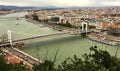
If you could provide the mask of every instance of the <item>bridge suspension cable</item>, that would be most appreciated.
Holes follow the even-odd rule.
[[[26,33],[15,31],[12,30],[13,33],[20,34],[27,35],[31,35],[33,34]]]

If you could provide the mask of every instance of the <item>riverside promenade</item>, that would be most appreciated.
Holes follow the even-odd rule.
[[[19,62],[20,61],[24,62],[25,65],[27,65],[27,67],[31,70],[33,66],[33,65],[21,58],[15,55],[13,55],[13,53],[4,48],[0,48],[4,53],[9,54],[12,58],[16,58]],[[8,62],[9,60],[11,58],[8,58]]]
[[[91,37],[96,39],[96,40],[101,42],[101,41],[105,41],[105,44],[108,43],[110,43],[110,45],[113,43],[117,44],[115,45],[120,45],[120,37],[110,36],[111,35],[98,34],[92,33],[88,35],[87,34],[88,38],[92,38]],[[104,43],[104,42],[103,42],[103,43]]]
[[[3,49],[7,52],[7,53],[18,57],[22,59],[23,61],[24,62],[31,65],[41,63],[43,61],[41,60],[40,60],[30,55],[29,55],[26,53],[16,48],[13,48],[7,47]]]

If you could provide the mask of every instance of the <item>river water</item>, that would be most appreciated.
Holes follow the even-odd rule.
[[[98,46],[99,49],[106,50],[112,55],[114,56],[116,51],[119,46],[111,46],[104,44],[92,41],[85,37],[83,37],[75,35],[63,34],[65,35],[58,35],[46,37],[34,39],[29,40],[25,41],[22,41],[26,44],[25,45],[23,48],[19,48],[22,50],[31,55],[35,57],[37,57],[43,60],[47,58],[48,59],[53,60],[57,50],[58,50],[57,59],[56,65],[57,64],[58,64],[65,60],[65,59],[69,57],[74,57],[72,56],[76,55],[81,58],[84,53],[88,53],[90,52],[89,49],[90,47],[95,45]],[[22,17],[26,14],[27,14],[26,12],[22,12],[20,13],[11,14],[4,16],[0,16],[0,35],[7,32],[8,29],[12,31],[12,38],[13,40],[20,39],[28,37],[36,36],[40,35],[44,35],[56,33],[60,32],[47,27],[41,27],[32,23],[26,21],[25,18],[19,18]],[[117,57],[120,57],[120,49],[118,49]],[[18,17],[18,20],[16,19]],[[13,17],[17,17],[15,18]]]

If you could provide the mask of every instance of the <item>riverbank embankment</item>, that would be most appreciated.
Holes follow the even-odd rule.
[[[80,30],[76,28],[71,28],[62,26],[55,24],[43,22],[36,21],[31,19],[26,19],[26,21],[30,22],[36,25],[37,25],[42,28],[43,27],[48,27],[53,29],[54,30],[65,32],[72,33],[76,33],[80,32]]]
[[[115,44],[120,45],[120,38],[118,37],[107,35],[101,34],[103,33],[99,34],[92,33],[88,35],[88,38],[92,38],[91,37],[95,39],[97,41],[105,41],[102,43],[112,43],[110,44],[115,43],[117,43]]]
[[[22,58],[18,56],[17,56],[14,54],[12,54],[14,53],[9,50],[5,48],[0,48],[0,50],[2,50],[5,54],[5,58],[7,54],[8,55],[10,56],[8,57],[7,58],[8,62],[10,62],[10,64],[12,59],[12,63],[19,63],[22,62],[26,65],[27,65],[27,69],[28,67],[31,71],[33,66],[33,65],[26,61]]]
[[[30,70],[32,69],[34,63],[35,64],[43,62],[42,61],[30,55],[29,55],[26,53],[16,48],[13,48],[7,47],[5,48],[1,48],[2,51],[10,55],[10,56],[15,58],[21,62],[21,61],[26,65],[27,65]]]

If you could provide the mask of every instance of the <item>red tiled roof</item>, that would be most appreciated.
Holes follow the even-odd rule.
[[[106,23],[102,23],[102,28],[107,28],[108,26],[108,24]]]
[[[110,27],[116,28],[120,28],[120,24],[114,24],[110,25]]]
[[[8,54],[6,55],[5,55],[4,59],[8,61],[6,62],[15,63],[20,63],[22,61],[20,60],[19,59],[12,56]]]

